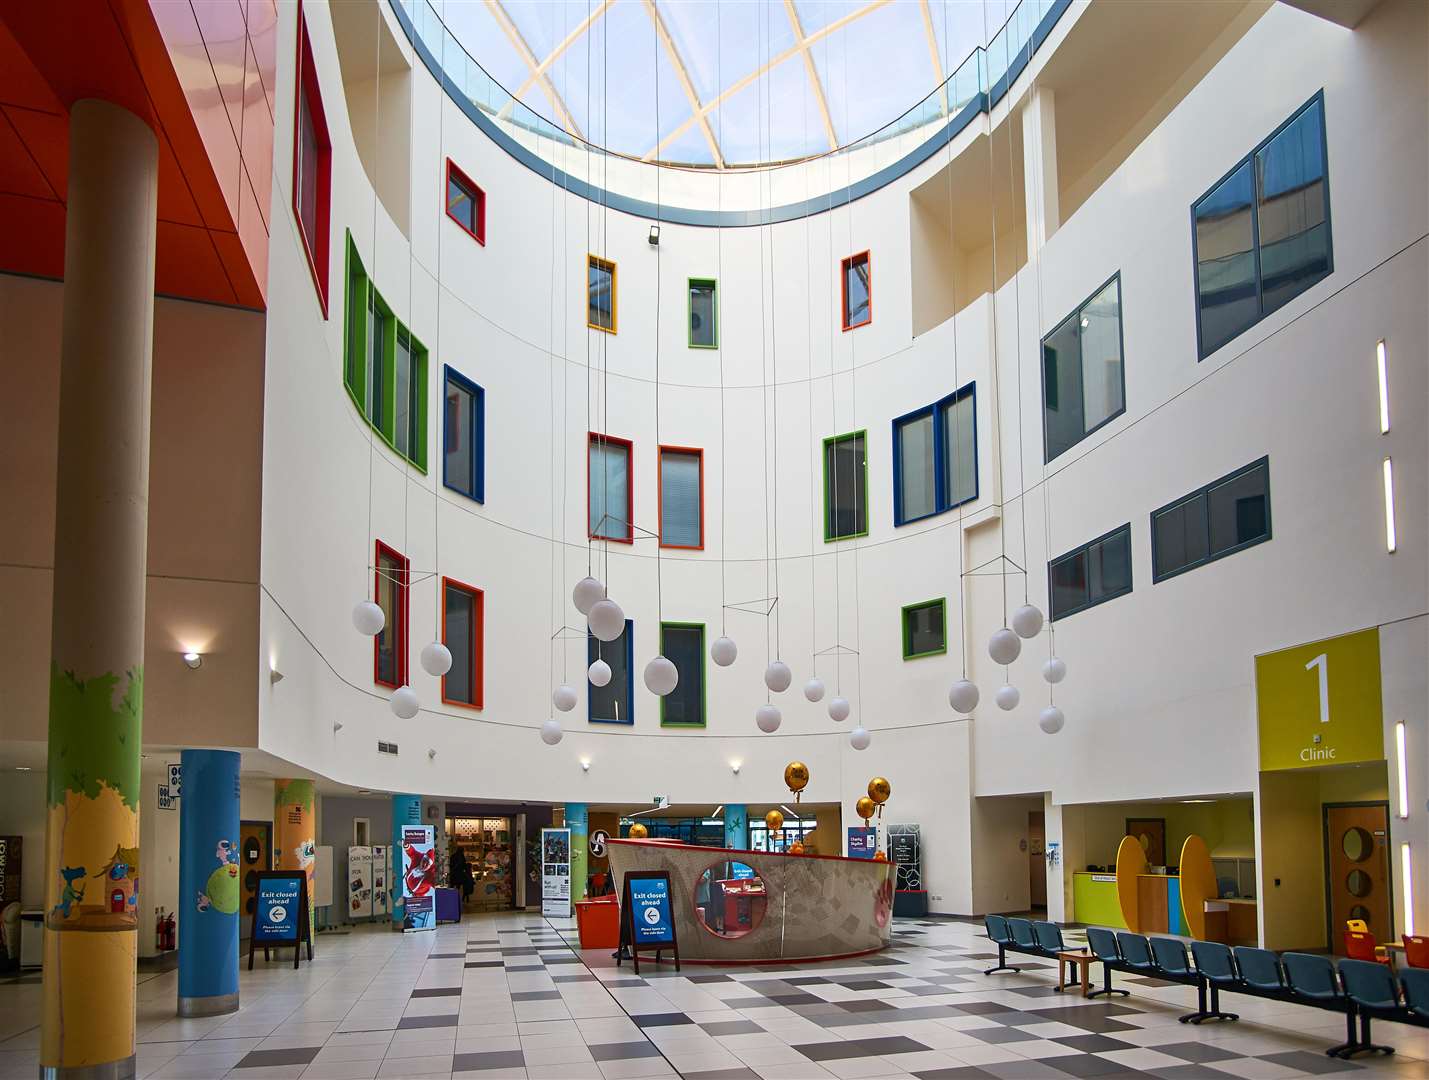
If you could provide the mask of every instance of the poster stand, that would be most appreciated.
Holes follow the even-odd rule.
[[[265,961],[270,960],[270,948],[289,943],[294,947],[293,968],[298,969],[304,942],[306,943],[307,959],[311,963],[313,959],[310,907],[306,873],[302,871],[260,871],[257,875],[248,954],[248,970],[253,970],[255,947],[262,945]]]
[[[616,956],[618,968],[627,952],[632,961],[635,974],[639,975],[640,951],[654,951],[656,963],[660,962],[663,951],[668,949],[673,954],[676,971],[680,971],[679,950],[671,900],[670,878],[667,871],[630,871],[625,874],[622,891],[619,947]]]

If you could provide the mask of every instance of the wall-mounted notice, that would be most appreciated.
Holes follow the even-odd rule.
[[[542,914],[547,917],[570,918],[572,914],[571,901],[571,830],[566,828],[544,828],[541,833],[542,887]]]
[[[434,847],[434,827],[429,825],[402,825],[402,893],[404,904],[403,931],[435,930],[436,926],[435,898],[436,878],[436,859]]]
[[[876,827],[847,827],[847,850],[849,858],[872,859],[877,851]]]

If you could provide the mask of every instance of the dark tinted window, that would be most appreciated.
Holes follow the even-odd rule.
[[[1044,417],[1047,461],[1052,460],[1100,426],[1124,411],[1124,385],[1122,348],[1120,283],[1119,274],[1073,312],[1043,342]]]
[[[593,327],[606,330],[614,331],[615,327],[614,307],[615,303],[615,264],[592,257],[588,261],[588,324]]]
[[[690,280],[689,285],[689,343],[691,347],[711,348],[717,345],[716,322],[716,285],[714,281]]]
[[[867,252],[845,259],[843,266],[843,327],[848,329],[871,322],[871,285],[869,256]]]
[[[612,677],[605,687],[598,687],[587,681],[589,721],[633,724],[632,701],[633,688],[632,671],[633,643],[633,622],[627,619],[623,633],[613,642],[602,642],[588,632],[588,664],[602,658],[611,668]]]
[[[1261,459],[1152,514],[1153,575],[1158,579],[1231,553],[1245,546],[1271,538],[1268,459]]]
[[[461,181],[455,173],[449,171],[447,191],[447,212],[469,232],[476,233],[476,208],[474,192]]]
[[[688,626],[676,624],[661,624],[661,653],[674,664],[678,672],[678,682],[675,690],[661,699],[661,723],[704,725],[704,688],[703,683],[704,631],[702,626]]]
[[[446,675],[443,685],[443,696],[446,700],[475,705],[475,675],[474,666],[477,608],[477,598],[472,592],[448,583],[444,591],[444,619],[443,642],[452,654],[452,666]]]
[[[1254,180],[1252,163],[1248,160],[1195,206],[1198,297],[1202,355],[1209,354],[1256,322],[1260,315],[1256,276],[1253,216]]]
[[[1128,524],[1052,561],[1049,566],[1050,605],[1053,619],[1061,618],[1131,591],[1133,587],[1130,544],[1130,528]]]
[[[946,648],[945,621],[945,602],[941,599],[903,608],[903,654],[905,659],[944,652]]]
[[[446,371],[444,391],[444,427],[443,438],[444,466],[443,481],[445,485],[480,502],[484,500],[484,486],[482,449],[484,410],[484,393],[481,388],[469,382],[448,367]]]
[[[867,532],[867,502],[865,436],[862,432],[828,440],[825,445],[825,540],[833,540],[862,535]]]
[[[1220,555],[1236,547],[1264,537],[1269,529],[1268,470],[1262,465],[1211,487],[1208,498],[1210,513],[1210,554]]]

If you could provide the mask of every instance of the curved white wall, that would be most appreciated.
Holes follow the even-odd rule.
[[[909,191],[947,163],[944,155],[854,205],[788,225],[720,231],[664,225],[658,252],[647,243],[648,224],[565,195],[488,143],[416,64],[413,79],[410,244],[375,201],[352,143],[327,8],[305,4],[333,145],[331,318],[323,322],[291,215],[290,160],[276,163],[265,396],[261,646],[286,678],[260,687],[262,749],[349,784],[457,797],[636,803],[659,791],[682,803],[779,800],[783,763],[796,756],[811,764],[810,799],[852,801],[875,772],[893,779],[893,820],[922,821],[947,865],[968,861],[971,796],[1050,792],[1055,803],[1255,790],[1254,654],[1426,612],[1426,242],[1424,102],[1402,88],[1423,84],[1423,7],[1389,1],[1355,33],[1281,6],[1270,9],[1008,284],[922,336],[911,336]],[[777,736],[759,735],[752,714],[764,699],[765,619],[737,612],[727,617],[742,654],[731,670],[708,665],[708,727],[703,733],[660,729],[657,700],[637,682],[634,729],[586,724],[584,693],[556,749],[537,740],[555,682],[584,687],[584,642],[549,644],[557,627],[581,624],[568,593],[586,569],[585,433],[588,428],[634,440],[635,522],[655,529],[657,442],[705,448],[705,551],[656,553],[655,541],[595,546],[612,592],[636,623],[636,671],[656,652],[659,595],[665,619],[721,625],[721,604],[778,594],[778,650],[796,673]],[[1189,204],[1319,88],[1326,93],[1335,273],[1205,361],[1196,362]],[[1028,644],[1009,676],[1024,698],[1011,715],[990,706],[1001,677],[983,646],[1003,617],[998,577],[967,579],[968,664],[985,702],[971,723],[947,709],[946,687],[960,675],[959,571],[1005,554],[1028,569],[1027,592],[1046,609],[1046,559],[1130,521],[1135,591],[1057,624],[1056,645],[1072,671],[1056,696],[1069,721],[1055,739],[1037,732],[1047,634]],[[402,549],[418,572],[434,570],[485,589],[485,709],[445,707],[415,655],[435,631],[433,581],[413,588],[411,671],[424,711],[398,722],[372,678],[372,643],[353,632],[347,614],[367,590],[374,538]],[[343,229],[389,305],[431,349],[427,476],[375,444],[341,387]],[[1122,278],[1126,414],[1044,468],[1038,339],[1116,270]],[[1274,541],[1158,585],[1151,585],[1148,513],[1157,507],[1267,453],[1271,459]],[[890,420],[971,381],[977,382],[980,498],[956,513],[893,528]],[[447,363],[486,388],[486,503],[480,506],[440,486],[440,376]],[[819,441],[859,427],[869,429],[869,536],[856,542],[822,543]],[[842,729],[798,693],[816,652],[840,643],[861,655],[817,665],[875,735],[869,752],[851,752]],[[898,625],[901,604],[948,596],[948,656],[903,662]],[[487,245],[481,248],[442,214],[442,175],[448,156],[487,191]],[[836,307],[838,259],[872,250],[874,323],[841,334]],[[619,262],[619,334],[585,329],[584,276],[588,250]],[[684,287],[689,277],[720,279],[721,351],[686,348]],[[1395,427],[1388,442],[1377,431],[1373,348],[1379,337],[1391,341]],[[1379,468],[1385,452],[1396,456],[1400,551],[1384,553]],[[293,7],[285,7],[276,146],[291,147]],[[931,882],[946,911],[969,909],[964,873]],[[1022,578],[1006,578],[1008,608],[1022,601]],[[376,754],[377,738],[400,742],[398,759]]]

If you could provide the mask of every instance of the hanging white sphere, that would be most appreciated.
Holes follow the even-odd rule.
[[[957,713],[970,714],[977,706],[980,696],[977,686],[969,680],[965,678],[954,683],[950,689],[948,699],[950,705]]]
[[[554,717],[543,722],[540,731],[540,736],[543,742],[553,746],[559,743],[563,737],[563,731],[560,722]]]
[[[782,715],[778,707],[771,704],[765,704],[756,710],[756,724],[763,733],[772,733],[778,729],[782,721]]]
[[[1035,605],[1025,604],[1014,611],[1011,621],[1012,628],[1022,639],[1032,639],[1040,632],[1044,624],[1044,615]]]
[[[552,693],[552,702],[559,711],[568,712],[574,708],[578,700],[577,690],[568,685],[560,685]]]
[[[593,635],[602,642],[610,642],[618,639],[625,628],[625,615],[617,603],[607,597],[593,604],[588,614],[588,625]]]
[[[711,646],[711,657],[718,666],[727,667],[734,663],[737,656],[737,646],[733,639],[726,636],[722,636],[714,640]]]
[[[847,699],[841,696],[836,696],[830,700],[828,707],[829,716],[836,722],[842,722],[847,719],[850,713],[850,705]]]
[[[602,659],[598,659],[589,666],[588,673],[588,678],[591,684],[597,687],[604,687],[610,683],[612,676],[612,671],[608,663]]]
[[[420,664],[424,671],[433,676],[443,676],[449,672],[453,663],[452,653],[442,642],[434,641],[426,645],[420,653]]]
[[[767,687],[773,692],[779,693],[788,689],[792,681],[792,670],[780,660],[773,660],[766,669],[764,677]]]
[[[853,749],[861,751],[867,749],[871,743],[871,733],[864,727],[860,725],[855,727],[850,731],[849,742]]]
[[[651,692],[659,696],[666,696],[674,690],[678,683],[678,671],[673,663],[663,655],[658,655],[648,662],[643,673],[644,684]]]
[[[389,704],[392,711],[398,718],[406,720],[415,717],[419,710],[419,703],[416,693],[408,686],[404,686],[397,689],[390,698]]]
[[[353,625],[359,633],[370,636],[374,636],[383,630],[385,623],[385,614],[382,608],[374,602],[369,600],[364,600],[355,606],[352,613]]]
[[[809,702],[817,702],[821,700],[825,693],[825,686],[822,680],[816,676],[808,680],[804,686],[803,691],[804,695]]]
[[[1065,717],[1061,709],[1053,705],[1046,708],[1040,713],[1038,723],[1042,731],[1048,734],[1056,734],[1064,727]]]
[[[1004,685],[995,692],[995,701],[998,707],[1005,711],[1010,711],[1017,707],[1020,700],[1020,693],[1017,688],[1011,685]]]
[[[1058,657],[1051,657],[1042,665],[1042,676],[1050,684],[1061,683],[1066,676],[1067,668],[1064,660]]]
[[[1021,640],[1011,629],[1003,628],[994,632],[989,640],[988,649],[989,654],[995,663],[1005,666],[1014,662],[1020,654],[1021,646]]]
[[[587,576],[576,583],[573,589],[572,597],[575,608],[583,615],[588,615],[591,609],[605,594],[605,586],[597,579]]]

